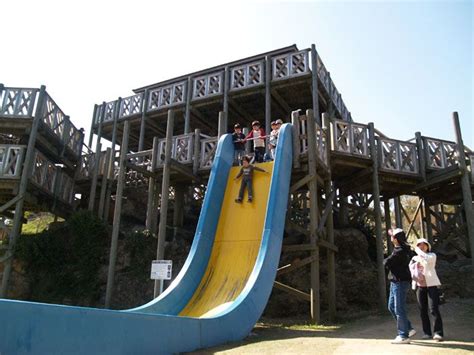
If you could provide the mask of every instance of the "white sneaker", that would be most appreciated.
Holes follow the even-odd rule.
[[[411,338],[417,334],[416,330],[412,328],[412,329],[409,330],[409,332],[408,337]]]
[[[444,339],[442,338],[444,337],[438,334],[436,334],[433,336],[433,340],[439,341],[443,341]]]
[[[391,341],[392,344],[410,344],[410,339],[408,338],[402,338],[401,336],[397,336],[394,340]]]

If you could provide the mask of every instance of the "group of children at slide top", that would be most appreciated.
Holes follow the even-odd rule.
[[[243,133],[240,124],[234,124],[234,132],[232,135],[234,147],[234,164],[242,166],[235,180],[242,178],[239,194],[235,202],[242,203],[245,190],[247,187],[248,195],[248,202],[252,202],[253,198],[253,190],[252,183],[254,170],[267,173],[264,169],[258,167],[252,164],[253,160],[258,163],[275,159],[275,153],[279,131],[283,121],[279,119],[271,122],[271,126],[272,130],[269,136],[267,137],[263,128],[261,128],[259,121],[252,121],[252,129],[246,137]],[[245,143],[250,140],[253,141],[254,159],[245,154]],[[268,137],[268,147],[270,154],[268,157],[265,153],[265,141]]]

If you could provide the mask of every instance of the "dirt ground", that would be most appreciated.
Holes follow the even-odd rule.
[[[441,306],[441,312],[444,324],[445,342],[436,342],[432,340],[421,340],[422,330],[417,308],[415,304],[409,304],[409,317],[418,333],[412,339],[411,344],[397,345],[389,343],[396,335],[395,321],[388,314],[380,315],[369,315],[354,321],[339,324],[335,326],[324,326],[286,325],[267,322],[257,324],[250,336],[240,342],[196,352],[191,354],[342,354],[442,354],[466,354],[474,352],[474,299],[454,299]]]

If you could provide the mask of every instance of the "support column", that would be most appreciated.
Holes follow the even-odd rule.
[[[223,129],[224,133],[227,133],[229,128],[228,126],[229,106],[229,90],[230,86],[229,79],[230,72],[229,71],[229,67],[225,67],[224,74],[224,85],[223,106]]]
[[[399,228],[403,229],[403,223],[401,210],[401,206],[400,197],[398,196],[394,198],[394,202],[395,218],[396,227]]]
[[[146,112],[148,105],[148,100],[149,92],[147,88],[143,94],[144,96],[142,100],[142,112],[140,126],[140,130],[139,139],[138,150],[143,152],[144,148],[145,137],[146,123]]]
[[[328,201],[332,191],[333,187],[331,180],[330,160],[331,144],[330,146],[331,129],[329,116],[327,113],[323,113],[324,130],[326,137],[326,148],[328,172],[328,176],[325,182],[325,189],[326,203],[331,205],[331,210],[328,215],[326,221],[326,229],[327,241],[332,245],[334,245],[334,236],[333,213],[333,201]],[[336,283],[335,260],[335,254],[334,250],[327,248],[328,276],[328,305],[329,321],[334,322],[336,315]]]
[[[319,212],[318,207],[318,194],[317,179],[315,178],[310,180],[309,184],[310,198],[309,202],[310,204],[310,243],[313,245],[314,249],[311,253],[311,255],[314,259],[310,267],[310,286],[311,292],[310,309],[312,322],[316,323],[320,323],[320,267],[318,239],[317,233]],[[307,118],[308,153],[308,175],[316,177],[317,173],[317,165],[316,154],[317,150],[315,133],[316,129],[315,122],[316,122],[315,117],[316,113],[309,109],[306,114]]]
[[[226,133],[225,124],[225,113],[221,111],[220,110],[218,117],[218,138],[219,138]]]
[[[125,121],[120,155],[119,162],[120,160],[119,171],[117,179],[117,190],[115,204],[113,224],[110,253],[105,302],[105,308],[110,308],[110,305],[112,296],[116,262],[118,242],[120,227],[121,214],[123,194],[123,190],[125,182],[126,158],[128,150],[129,133],[130,123],[129,121]]]
[[[95,162],[90,191],[89,195],[89,199],[88,210],[93,212],[94,208],[95,200],[97,185],[98,175],[100,166],[101,146],[102,127],[103,123],[103,119],[105,115],[106,103],[104,102],[101,107],[100,111],[99,124],[98,130],[96,147],[95,156]]]
[[[315,121],[320,127],[321,125],[321,121],[319,113],[319,106],[318,85],[317,62],[317,53],[316,48],[314,44],[312,44],[311,46],[311,50],[312,82],[312,98],[313,110],[315,114]]]
[[[376,240],[377,262],[378,280],[379,302],[379,306],[381,310],[386,310],[386,295],[385,272],[383,261],[384,257],[383,250],[380,202],[380,190],[378,176],[378,158],[376,146],[375,147],[376,142],[374,128],[374,123],[368,123],[369,134],[370,150],[373,164],[372,175],[372,187],[374,208],[374,212],[376,232]]]
[[[104,211],[106,195],[108,179],[109,170],[111,155],[111,149],[107,148],[105,157],[104,168],[102,173],[102,177],[100,195],[98,211],[98,214],[99,218],[103,219],[104,215]]]
[[[185,113],[185,115],[184,134],[186,134],[190,133],[190,124],[191,106],[192,94],[193,90],[192,83],[192,79],[190,76],[187,81],[187,85]]]
[[[96,116],[98,111],[98,105],[96,104],[95,103],[92,118],[91,128],[90,130],[89,139],[89,143],[88,147],[90,148],[92,147],[93,139],[93,131],[96,120]]]
[[[154,218],[155,210],[157,207],[154,202],[155,197],[154,199],[156,181],[156,177],[150,177],[148,186],[147,207],[145,228],[152,233],[156,232],[156,228],[153,222]],[[151,173],[155,173],[159,153],[158,149],[159,137],[154,137],[153,141],[151,169]]]
[[[339,222],[341,226],[347,226],[349,223],[348,204],[348,200],[347,196],[343,195],[339,189],[340,193],[340,201],[339,218]]]
[[[200,140],[201,136],[201,130],[198,128],[195,129],[194,138],[194,147],[193,168],[193,174],[197,175],[200,165],[200,154],[201,144]]]
[[[21,175],[18,193],[20,199],[16,202],[12,228],[9,234],[9,243],[7,253],[9,253],[9,258],[5,260],[2,282],[0,292],[0,298],[7,298],[8,285],[11,273],[16,244],[21,231],[23,216],[24,198],[26,194],[29,178],[31,175],[35,157],[35,146],[39,125],[43,117],[42,117],[46,96],[46,86],[41,86],[34,118],[30,130],[23,168]]]
[[[157,256],[157,260],[162,260],[164,256],[164,252],[166,233],[167,218],[169,197],[170,164],[171,159],[174,117],[174,111],[168,110],[166,137],[165,156],[163,170],[162,187],[161,194],[160,215],[158,235]],[[154,297],[156,298],[160,293],[160,281],[155,280],[154,289]]]
[[[292,129],[293,143],[293,167],[296,169],[300,167],[300,153],[301,149],[300,144],[300,130],[299,111],[293,111],[291,114]]]
[[[271,114],[272,116],[271,109],[271,73],[272,61],[269,55],[265,59],[265,133],[270,135],[271,129]],[[265,150],[268,154],[268,144],[265,144]]]
[[[459,168],[461,172],[461,186],[463,199],[463,203],[466,220],[467,230],[471,253],[472,271],[474,274],[474,213],[472,203],[472,199],[471,186],[469,178],[469,174],[467,170],[466,163],[466,159],[464,150],[464,146],[458,114],[457,112],[453,112],[453,120],[456,136],[457,147],[459,160]]]
[[[175,198],[173,212],[173,219],[174,237],[176,237],[179,228],[183,228],[184,207],[185,185],[181,184],[177,184],[175,187]]]
[[[433,230],[431,220],[431,211],[429,203],[426,199],[425,197],[424,200],[425,220],[426,226],[427,238],[430,243],[434,242],[433,241]]]
[[[388,254],[391,254],[393,247],[392,243],[391,242],[391,238],[389,234],[389,230],[392,228],[391,223],[390,201],[388,198],[387,198],[385,199],[384,200],[384,212],[385,218],[386,232],[386,236],[387,250]]]

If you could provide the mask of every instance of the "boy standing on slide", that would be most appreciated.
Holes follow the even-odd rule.
[[[252,179],[254,170],[260,171],[266,173],[268,172],[265,170],[250,164],[250,160],[251,160],[249,156],[244,156],[242,159],[242,166],[238,174],[235,178],[235,181],[242,176],[241,187],[240,185],[239,195],[235,202],[240,203],[242,202],[245,189],[247,186],[248,194],[248,202],[252,202],[253,196]]]

